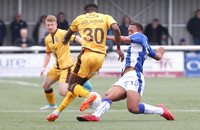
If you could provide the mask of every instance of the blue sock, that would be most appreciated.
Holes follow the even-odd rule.
[[[139,112],[140,114],[144,113],[145,109],[145,108],[144,104],[139,104]]]
[[[48,104],[51,106],[57,106],[56,102],[55,104]]]
[[[107,102],[111,105],[112,104],[111,100],[107,99],[104,99],[100,102]]]
[[[163,108],[154,106],[144,103],[140,104],[139,105],[139,114],[158,114],[162,115],[164,112]]]
[[[84,88],[91,92],[93,89],[93,88],[89,81],[87,81],[83,86]]]

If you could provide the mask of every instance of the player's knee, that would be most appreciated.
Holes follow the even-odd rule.
[[[64,96],[66,96],[67,92],[66,92],[59,90],[59,95]]]
[[[111,94],[106,92],[104,96],[103,95],[103,99],[108,99],[112,101],[112,97]]]
[[[110,94],[106,92],[103,97],[103,99],[107,98],[109,95]]]
[[[139,107],[133,106],[128,106],[128,111],[132,113],[137,114],[139,113]]]
[[[49,90],[50,86],[49,86],[45,83],[43,83],[43,88],[45,91]]]

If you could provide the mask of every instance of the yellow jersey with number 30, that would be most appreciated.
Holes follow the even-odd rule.
[[[66,32],[67,32],[66,30],[58,29],[57,30],[53,36],[50,34],[47,35],[45,39],[46,51],[46,53],[48,53],[52,52],[56,62],[54,65],[54,67],[57,69],[61,69],[59,70],[65,69],[72,66],[73,64],[73,63],[70,56],[71,56],[70,50],[69,43],[66,45],[65,46],[62,42],[62,38],[63,39]],[[70,39],[70,41],[74,41],[75,35],[71,35],[73,36]]]
[[[106,48],[105,50],[107,31],[109,29],[112,24],[117,23],[110,15],[100,14],[102,13],[91,12],[93,13],[88,13],[78,16],[73,22],[70,28],[71,31],[76,32],[78,29],[82,39],[82,44],[83,48],[86,48],[92,51],[93,51],[101,53],[106,54]]]

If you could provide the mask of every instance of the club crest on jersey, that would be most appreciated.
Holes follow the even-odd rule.
[[[54,40],[56,40],[57,43],[58,41],[58,37]]]

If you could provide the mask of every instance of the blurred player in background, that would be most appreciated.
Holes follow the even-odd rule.
[[[82,97],[88,99],[82,103],[80,107],[80,111],[83,111],[88,108],[90,103],[94,101],[97,97],[95,94],[90,94],[90,92],[84,89],[82,86],[87,80],[96,75],[97,75],[103,63],[105,58],[106,52],[105,44],[106,44],[107,29],[110,28],[114,31],[117,47],[117,52],[119,56],[119,59],[124,60],[124,55],[120,48],[120,30],[118,26],[117,27],[117,23],[111,16],[98,13],[98,7],[97,5],[93,3],[89,3],[84,7],[85,14],[78,16],[73,22],[70,28],[66,34],[63,42],[64,44],[68,44],[68,42],[73,33],[75,33],[78,29],[82,39],[82,50],[80,54],[78,55],[74,69],[72,69],[69,81],[69,91],[67,95],[59,107],[47,117],[48,122],[49,121],[53,121],[58,118],[59,115],[61,111],[68,106],[70,102],[72,102],[77,96]]]
[[[62,41],[66,32],[66,31],[61,29],[57,29],[57,20],[55,16],[51,15],[49,15],[46,19],[46,27],[49,33],[46,38],[45,40],[46,48],[46,54],[45,54],[43,67],[40,74],[43,78],[43,74],[48,64],[51,57],[51,52],[53,53],[55,60],[55,64],[50,70],[47,74],[47,75],[44,81],[43,86],[45,93],[46,98],[49,104],[42,107],[39,109],[48,109],[53,108],[53,109],[57,108],[57,106],[54,97],[54,92],[51,86],[54,82],[59,81],[59,94],[63,96],[66,96],[68,89],[69,75],[70,77],[71,70],[73,67],[73,63],[70,56],[70,51],[69,42],[67,45],[63,45]],[[74,35],[73,34],[70,40],[71,41],[75,41],[81,43],[81,38]],[[92,86],[88,82],[83,86],[90,91],[92,90]]]
[[[121,100],[127,98],[127,105],[129,112],[136,114],[158,114],[162,116],[168,120],[175,120],[173,115],[162,105],[160,105],[157,107],[147,104],[144,103],[140,104],[139,103],[141,99],[144,89],[145,81],[144,82],[143,71],[143,64],[147,56],[147,55],[156,60],[161,60],[163,55],[166,51],[163,47],[161,47],[155,51],[151,49],[151,48],[148,44],[147,37],[143,34],[143,26],[139,23],[133,22],[135,23],[130,24],[129,29],[128,27],[129,36],[121,36],[121,42],[130,43],[125,60],[122,72],[122,77],[106,92],[100,105],[93,114],[76,116],[79,121],[99,121],[99,117],[109,110],[110,106],[111,106],[112,102]],[[112,36],[107,36],[108,39],[116,41],[114,40],[116,39]]]

